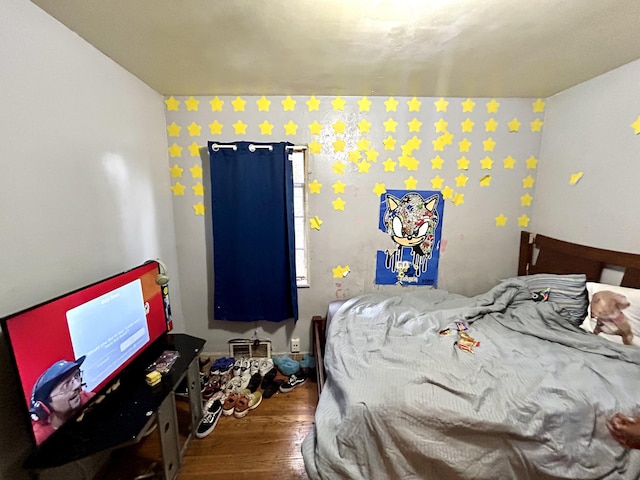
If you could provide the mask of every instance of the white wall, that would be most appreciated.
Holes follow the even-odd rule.
[[[27,0],[3,0],[0,4],[0,252],[0,317],[158,257],[164,260],[177,279],[175,238],[167,155],[167,146],[162,97]],[[20,420],[18,386],[9,366],[8,354],[3,340],[0,344],[0,445],[0,478],[14,480],[26,477],[20,466],[28,447],[26,429]],[[177,329],[184,328],[176,280],[172,285],[172,305]],[[60,478],[76,478],[66,471]]]
[[[533,210],[532,230],[561,239],[609,249],[640,253],[640,223],[638,219],[638,207],[640,203],[640,135],[636,135],[631,125],[640,115],[640,59],[578,86],[562,92],[547,100],[545,123],[537,182],[537,194]],[[584,172],[582,179],[574,186],[569,185],[570,175],[580,171]]]

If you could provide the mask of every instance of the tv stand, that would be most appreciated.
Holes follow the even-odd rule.
[[[88,405],[75,421],[68,422],[48,441],[36,448],[23,465],[36,479],[42,470],[63,465],[99,452],[116,449],[139,442],[155,423],[159,432],[165,480],[174,480],[181,465],[182,457],[188,445],[189,437],[181,449],[178,431],[178,423],[175,398],[175,392],[186,377],[189,393],[189,400],[191,416],[191,435],[193,435],[202,416],[202,403],[200,389],[198,359],[206,340],[184,334],[170,334],[162,337],[141,354],[122,374],[114,383],[119,385],[98,402],[94,401]],[[180,354],[169,372],[163,375],[161,383],[152,387],[145,383],[145,369],[166,350],[175,350]]]

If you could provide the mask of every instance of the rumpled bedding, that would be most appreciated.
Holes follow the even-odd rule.
[[[553,302],[534,303],[524,281],[509,278],[478,297],[469,298],[439,290],[422,290],[398,295],[366,294],[348,300],[335,315],[328,329],[325,359],[327,379],[317,407],[315,427],[303,442],[302,451],[307,472],[311,480],[328,479],[485,479],[489,480],[566,479],[640,479],[640,451],[627,450],[612,439],[604,423],[613,412],[640,414],[640,348],[614,344],[569,324],[564,310]],[[458,334],[440,337],[439,332],[461,320],[469,324],[468,334],[480,342],[472,354],[454,346]]]

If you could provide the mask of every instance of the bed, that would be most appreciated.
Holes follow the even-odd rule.
[[[522,231],[518,275],[502,281],[482,295],[467,297],[436,289],[422,289],[394,294],[369,293],[331,304],[326,317],[313,317],[314,347],[317,360],[319,397],[314,426],[301,447],[309,479],[518,479],[640,479],[640,450],[626,449],[611,438],[605,423],[614,412],[640,415],[640,346],[623,344],[620,337],[594,333],[594,320],[587,315],[593,291],[620,288],[633,304],[625,311],[640,339],[640,296],[634,297],[640,284],[640,255],[612,251],[578,245]],[[614,287],[603,283],[603,272],[619,279]]]

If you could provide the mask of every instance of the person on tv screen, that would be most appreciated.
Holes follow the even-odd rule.
[[[75,361],[60,360],[45,370],[35,383],[32,391],[30,412],[32,420],[32,426],[37,445],[41,443],[70,418],[93,397],[94,393],[83,389],[81,366],[86,357],[82,356]]]

